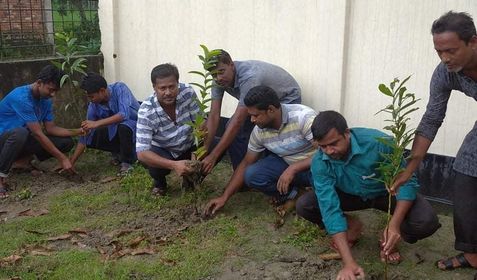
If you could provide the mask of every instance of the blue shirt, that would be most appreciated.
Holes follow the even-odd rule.
[[[50,98],[34,98],[31,89],[31,85],[24,85],[26,86],[17,87],[3,98],[0,102],[0,134],[13,129],[26,126],[27,123],[34,122],[46,122],[53,121],[52,102]]]
[[[243,100],[250,89],[256,86],[267,86],[275,90],[281,103],[288,104],[297,104],[301,103],[301,89],[295,79],[286,71],[281,67],[265,62],[254,60],[250,60],[246,61],[234,61],[235,71],[234,85],[233,88],[221,87],[215,84],[212,89],[211,96],[212,99],[219,99],[223,98],[224,91],[228,92],[232,96],[239,100],[239,105],[243,106],[244,104]]]
[[[157,99],[156,94],[152,95],[141,104],[138,114],[137,129],[136,152],[140,152],[150,150],[152,146],[160,147],[170,152],[175,159],[192,147],[194,143],[194,139],[192,133],[192,127],[186,123],[190,121],[194,122],[199,111],[198,105],[196,101],[197,97],[193,88],[180,82],[179,87],[179,92],[176,98],[176,118],[175,123],[168,115],[161,106]]]
[[[376,169],[378,162],[383,160],[381,153],[389,153],[391,149],[375,139],[387,135],[375,129],[361,128],[352,128],[351,133],[350,142],[351,150],[348,156],[345,160],[334,160],[320,150],[315,155],[312,160],[311,169],[315,193],[317,198],[323,221],[328,234],[332,235],[341,232],[345,232],[347,228],[346,220],[340,207],[340,202],[335,187],[348,194],[361,197],[364,200],[371,199],[388,194],[384,184],[372,178],[379,178],[379,174]],[[398,200],[415,200],[417,191],[419,186],[414,175],[407,183],[400,188],[396,198]]]
[[[90,102],[88,108],[87,115],[87,119],[94,121],[107,118],[117,114],[120,114],[123,118],[122,122],[108,125],[108,136],[110,141],[113,139],[117,132],[117,128],[119,124],[123,124],[129,127],[133,132],[133,138],[135,139],[136,130],[137,114],[139,108],[139,104],[127,85],[121,82],[115,82],[117,83],[110,84],[107,89],[110,94],[108,104],[97,104]],[[83,144],[90,144],[93,137],[93,131],[86,136],[80,137],[79,141]]]

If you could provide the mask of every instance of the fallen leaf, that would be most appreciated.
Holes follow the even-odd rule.
[[[99,183],[106,183],[117,180],[120,177],[107,176],[109,177],[106,177],[100,180]]]
[[[158,244],[162,245],[167,243],[168,241],[167,242],[167,238],[165,235],[164,237],[156,238]]]
[[[88,233],[89,232],[85,229],[81,228],[76,228],[74,229],[73,229],[69,231],[68,232],[72,234],[83,234],[87,235]]]
[[[63,240],[70,239],[72,236],[72,234],[62,234],[64,235],[60,235],[55,237],[51,237],[46,240],[50,241],[54,241]]]
[[[163,258],[162,258],[160,259],[163,264],[170,266],[174,266],[178,263],[174,260]]]
[[[140,248],[133,250],[129,253],[132,255],[142,255],[147,254],[151,255],[156,253],[154,249],[152,248]]]
[[[21,278],[17,276],[10,278],[8,279],[10,280],[21,280]]]
[[[33,245],[31,246],[26,246],[24,249],[26,252],[27,253],[34,256],[50,256],[53,251],[54,251],[51,247],[39,245]]]
[[[341,259],[341,255],[338,253],[324,253],[326,254],[322,254],[318,255],[318,257],[325,261],[330,260],[337,260]]]
[[[105,235],[110,238],[120,237],[124,235],[128,234],[134,231],[135,230],[129,229],[123,229],[119,230],[115,230]]]
[[[5,210],[0,210],[0,215],[6,214],[9,212]]]
[[[181,232],[187,230],[189,227],[189,225],[186,225],[178,229],[178,232]]]
[[[48,214],[49,212],[49,211],[45,209],[41,209],[36,211],[34,211],[31,209],[26,209],[26,210],[19,212],[17,216],[30,216],[35,217]]]
[[[20,261],[23,258],[19,255],[10,255],[10,256],[0,259],[0,267],[6,267],[4,266],[12,265]]]
[[[139,245],[146,237],[142,236],[140,236],[130,241],[129,242],[127,245],[129,247],[133,247],[133,248]]]
[[[131,250],[132,249],[127,248],[126,249],[120,250],[116,252],[115,252],[112,254],[110,256],[111,259],[117,259],[122,257],[128,254],[130,254]]]

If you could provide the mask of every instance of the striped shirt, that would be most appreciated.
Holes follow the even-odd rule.
[[[249,142],[248,149],[253,152],[261,152],[267,150],[283,158],[289,164],[311,157],[315,151],[312,145],[312,138],[311,126],[316,115],[314,110],[304,105],[296,104],[281,104],[282,118],[282,125],[278,130],[271,128],[260,128],[256,125],[251,134]]]
[[[188,85],[180,83],[179,88],[179,92],[176,99],[176,121],[174,122],[164,110],[159,103],[155,94],[153,94],[144,101],[139,108],[138,115],[136,138],[136,152],[140,152],[150,150],[152,145],[169,151],[175,159],[193,146],[193,141],[192,128],[185,122],[194,121],[199,111],[199,108],[196,102],[197,96],[192,87]]]

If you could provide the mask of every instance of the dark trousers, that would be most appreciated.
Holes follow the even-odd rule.
[[[227,151],[228,151],[231,161],[233,169],[235,170],[242,160],[246,154],[250,135],[254,127],[254,125],[251,121],[249,116],[240,128],[238,133],[229,147]],[[228,127],[229,123],[225,126]]]
[[[477,220],[476,216],[477,210],[477,177],[470,176],[457,172],[456,171],[453,185],[454,205],[454,222],[455,244],[455,249],[461,251],[468,253],[477,253]]]
[[[154,179],[154,188],[167,189],[167,183],[166,176],[172,171],[169,169],[153,167],[148,167],[149,172],[150,176]],[[187,160],[191,159],[191,153],[196,148],[192,148],[182,154],[178,158],[174,158],[170,152],[164,149],[155,146],[151,146],[150,152],[151,151],[162,157],[167,159],[176,161],[183,160]]]
[[[6,177],[14,161],[19,158],[30,155],[35,155],[40,162],[51,157],[51,154],[45,150],[37,140],[31,135],[29,130],[23,126],[6,132],[0,135],[0,176]],[[65,137],[47,136],[59,151],[65,153],[73,149],[74,143],[71,137]]]
[[[433,234],[441,225],[435,212],[429,202],[424,199],[422,195],[417,194],[417,197],[401,225],[401,236],[403,240],[409,243],[414,243]],[[340,201],[342,211],[354,211],[372,208],[387,212],[388,208],[388,197],[387,195],[364,201],[359,197],[345,193],[337,189],[337,193]],[[296,210],[298,215],[323,228],[323,223],[317,199],[314,191],[309,191],[300,197],[296,204]],[[396,205],[396,200],[393,195],[391,206],[391,214],[394,210]]]
[[[102,127],[95,130],[91,142],[87,147],[101,150],[119,154],[119,161],[131,164],[136,161],[135,145],[133,139],[133,133],[131,129],[127,126],[119,123],[118,127],[117,132],[113,139],[109,140],[108,127]]]

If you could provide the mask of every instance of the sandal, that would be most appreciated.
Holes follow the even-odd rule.
[[[458,268],[464,268],[471,267],[470,263],[467,260],[464,256],[464,252],[459,254],[453,257],[448,257],[450,258],[440,260],[436,262],[436,266],[440,269],[445,271],[448,270],[452,270]],[[455,259],[459,265],[458,266],[454,266],[454,262],[452,261]],[[439,265],[440,264],[444,265],[443,266],[443,267]],[[473,278],[476,279],[476,277]]]
[[[154,187],[152,190],[152,194],[156,196],[165,196],[167,191],[167,189],[165,188]]]
[[[0,199],[4,199],[9,197],[9,195],[7,189],[5,187],[1,187],[0,190]]]

